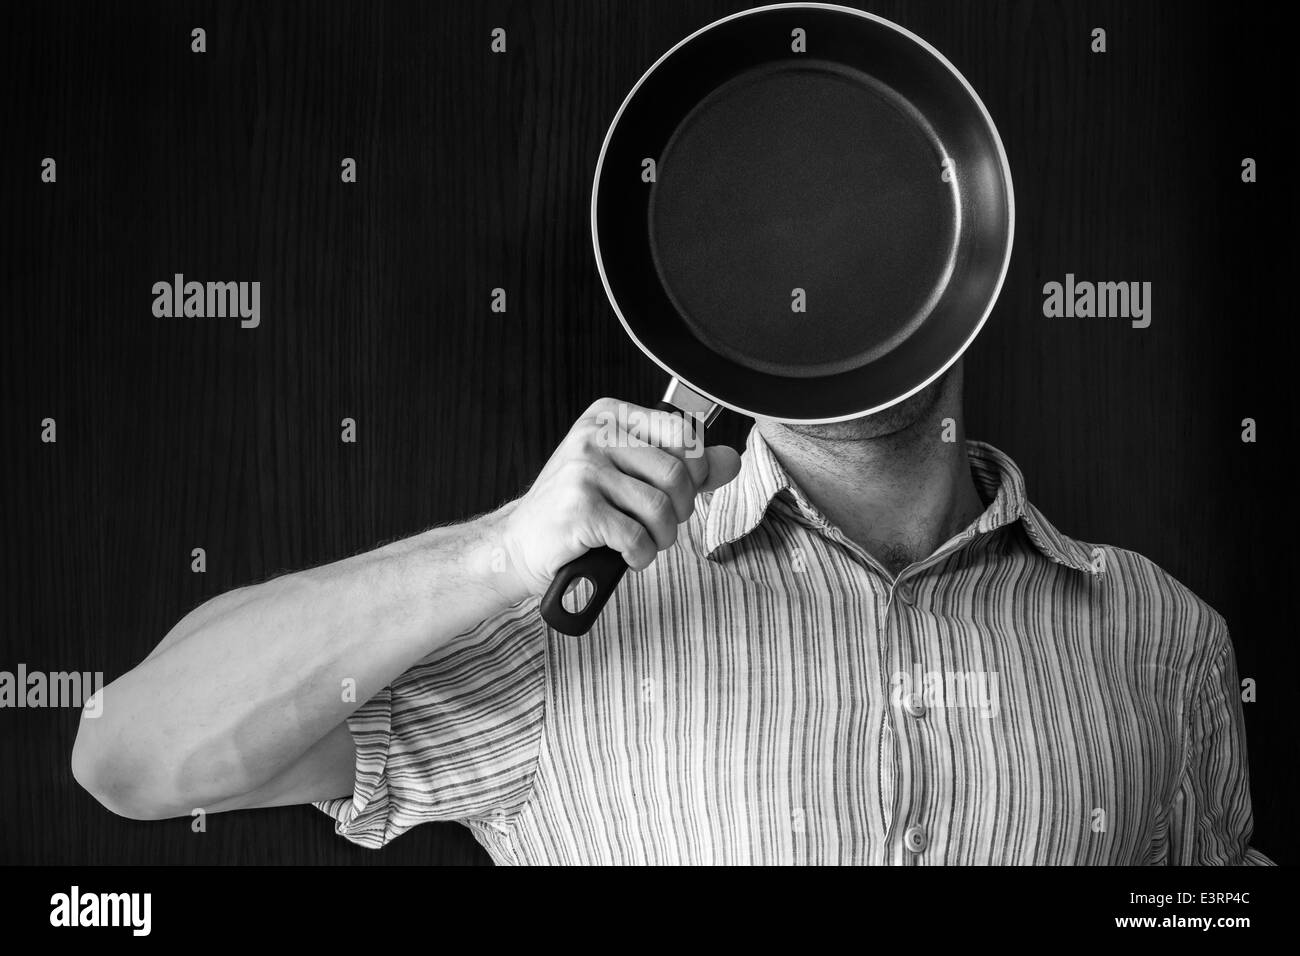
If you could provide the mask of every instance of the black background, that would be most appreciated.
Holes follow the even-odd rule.
[[[732,2],[151,3],[3,5],[2,338],[0,444],[4,470],[0,669],[101,670],[109,681],[141,659],[182,615],[213,594],[491,508],[525,487],[576,414],[602,393],[650,403],[663,387],[660,374],[625,338],[602,294],[587,231],[591,178],[606,125],[641,72],[682,36],[746,5]],[[1294,430],[1295,214],[1294,58],[1273,3],[1227,8],[1186,2],[884,2],[861,5],[926,37],[964,73],[989,107],[1008,150],[1017,193],[1017,247],[999,305],[966,361],[968,433],[1007,450],[1026,471],[1031,497],[1067,534],[1143,552],[1202,596],[1230,622],[1242,675],[1260,681],[1248,718],[1257,846],[1282,863],[1297,860],[1292,495],[1282,492]],[[207,833],[191,834],[189,819],[142,824],[114,818],[74,784],[67,764],[79,716],[72,710],[0,710],[0,861],[28,863],[486,863],[468,833],[453,825],[424,825],[378,853],[351,846],[307,806],[209,817]],[[1069,271],[1082,279],[1152,281],[1153,325],[1141,331],[1118,319],[1044,319],[1041,286]],[[151,285],[178,272],[197,280],[260,280],[263,322],[153,317]],[[1090,53],[1090,29],[1107,28],[1109,53]],[[1260,182],[1240,182],[1242,157],[1258,159]],[[1259,444],[1239,441],[1245,416],[1259,420]],[[341,418],[357,419],[358,444],[340,443]],[[508,54],[488,51],[495,26],[508,30]],[[340,183],[341,158],[357,159],[358,183]],[[42,418],[57,419],[58,444],[40,443]],[[719,437],[737,441],[747,422],[727,417]],[[57,184],[39,182],[44,156],[58,160]],[[190,550],[206,548],[208,572],[190,573]],[[190,52],[190,29],[207,29],[207,53]],[[508,292],[508,314],[489,311],[491,289]]]

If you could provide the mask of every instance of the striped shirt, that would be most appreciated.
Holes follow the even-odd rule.
[[[1129,551],[1083,544],[1060,533],[1026,499],[1023,477],[1011,459],[985,443],[967,442],[971,471],[986,508],[973,525],[894,578],[810,504],[753,428],[737,479],[699,501],[676,544],[641,574],[628,574],[589,636],[573,639],[546,627],[534,598],[503,611],[424,658],[349,718],[357,752],[354,794],[316,804],[335,819],[340,836],[377,848],[424,821],[458,821],[468,826],[495,861],[504,864],[1233,864],[1270,862],[1247,845],[1252,826],[1243,724],[1233,650],[1223,618],[1151,562]]]

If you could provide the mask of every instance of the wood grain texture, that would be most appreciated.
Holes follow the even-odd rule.
[[[6,93],[0,243],[5,301],[0,433],[5,461],[0,669],[102,670],[109,680],[136,663],[184,613],[214,594],[488,509],[525,488],[573,417],[598,395],[657,399],[661,375],[627,341],[604,300],[589,243],[588,200],[600,140],[622,97],[653,59],[690,31],[745,5],[712,0],[378,3],[41,3],[37,13],[5,5],[1,70]],[[1289,496],[1281,495],[1297,416],[1293,375],[1296,188],[1287,165],[1295,153],[1286,35],[1266,4],[1231,18],[1200,2],[895,2],[863,5],[925,36],[967,75],[1000,127],[1016,181],[1017,251],[998,308],[966,360],[968,431],[1015,456],[1028,476],[1031,497],[1067,533],[1145,553],[1224,613],[1233,631],[1242,674],[1260,679],[1260,702],[1247,706],[1259,846],[1281,862],[1297,862],[1296,796]],[[378,853],[352,847],[311,807],[214,816],[200,835],[184,820],[147,824],[115,819],[75,786],[68,769],[76,712],[0,710],[0,863],[486,863],[466,830],[423,826]],[[1043,319],[1041,285],[1068,272],[1090,279],[1153,281],[1154,320],[1145,331],[1116,320]],[[179,272],[196,279],[262,281],[262,327],[244,332],[234,320],[154,319],[150,286]],[[1241,418],[1260,420],[1260,444],[1239,442]],[[1260,183],[1240,183],[1241,157],[1258,158]],[[1109,53],[1088,52],[1092,27],[1108,29]],[[490,55],[489,32],[505,26],[510,52]],[[38,182],[43,156],[58,159],[58,184]],[[40,419],[58,419],[58,444],[40,444]],[[357,158],[358,183],[339,183],[342,157]],[[358,444],[338,441],[343,416],[357,419]],[[207,549],[208,573],[190,573],[190,548]],[[208,53],[190,53],[191,27],[207,29]],[[735,442],[747,423],[727,416],[718,435]],[[490,289],[507,289],[509,312],[490,312]]]

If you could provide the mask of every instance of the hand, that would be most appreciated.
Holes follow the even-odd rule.
[[[683,417],[605,398],[594,403],[572,427],[526,494],[500,512],[500,541],[506,555],[512,588],[519,596],[544,593],[561,567],[587,551],[603,545],[621,553],[631,569],[641,571],[676,541],[679,525],[693,515],[695,496],[730,482],[739,473],[740,459],[736,451],[726,446],[702,447],[702,425]]]

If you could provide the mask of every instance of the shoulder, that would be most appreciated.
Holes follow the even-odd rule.
[[[1095,592],[1113,628],[1122,628],[1126,633],[1146,637],[1171,649],[1181,650],[1192,658],[1203,659],[1221,653],[1228,640],[1228,622],[1210,604],[1154,561],[1135,551],[1111,545],[1078,542],[1093,556],[1097,573],[1093,574]]]

